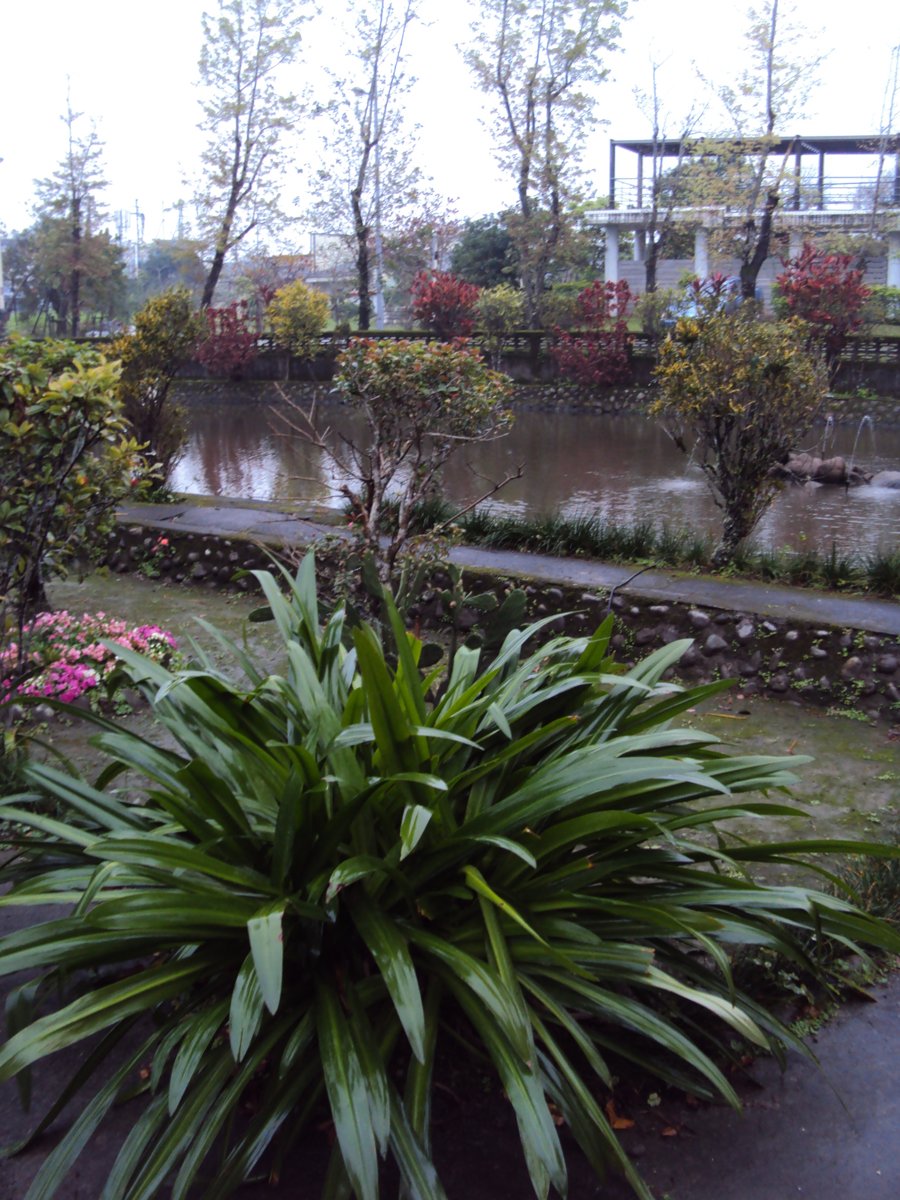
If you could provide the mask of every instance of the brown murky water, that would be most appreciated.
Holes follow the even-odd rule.
[[[672,444],[658,424],[647,417],[527,412],[520,413],[511,433],[500,441],[463,448],[445,471],[444,490],[451,499],[465,503],[484,493],[492,482],[522,463],[525,473],[492,502],[499,509],[520,514],[555,512],[594,514],[615,523],[649,522],[717,534],[720,518],[701,473]],[[340,507],[335,479],[321,453],[295,436],[286,436],[266,405],[228,404],[191,408],[191,434],[186,453],[176,470],[173,485],[179,491],[260,500],[308,500]],[[809,485],[785,490],[776,499],[756,534],[756,542],[769,548],[814,549],[855,555],[900,546],[900,490],[868,487],[849,489]],[[827,448],[828,454],[840,454],[871,471],[900,468],[900,428],[839,427]],[[326,414],[336,436],[356,432],[346,413],[336,407]],[[806,448],[821,451],[822,429],[811,434]]]

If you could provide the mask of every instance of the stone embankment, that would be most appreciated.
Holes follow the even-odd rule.
[[[605,414],[614,415],[645,412],[652,398],[651,376],[649,370],[636,373],[641,377],[635,385],[623,385],[601,388],[559,380],[536,382],[516,381],[512,402],[513,410],[528,411]],[[180,379],[178,383],[178,398],[189,405],[266,405],[283,403],[287,399],[304,407],[336,403],[332,387],[329,381],[315,382],[294,378],[287,382],[268,379],[258,379],[235,382],[212,379]],[[866,417],[876,427],[900,425],[900,399],[892,396],[867,396],[846,395],[829,399],[822,413],[821,421],[829,420],[835,424],[855,426]]]
[[[900,607],[886,602],[850,600],[816,593],[652,572],[630,580],[628,570],[580,560],[557,560],[525,554],[498,554],[462,547],[453,556],[464,567],[466,590],[471,594],[492,590],[500,600],[516,587],[526,591],[528,620],[555,615],[549,630],[577,635],[591,632],[608,611],[618,618],[613,642],[618,658],[631,663],[656,647],[685,637],[693,641],[673,672],[691,683],[733,677],[745,694],[758,694],[900,723]],[[189,585],[246,590],[256,585],[246,572],[272,566],[266,545],[298,555],[311,540],[336,530],[265,509],[142,506],[126,513],[108,548],[107,565],[116,572],[136,571]],[[439,585],[423,596],[415,615],[425,629],[447,629],[452,616],[463,631],[478,622],[476,610],[450,613]],[[321,571],[327,571],[327,554],[322,555]]]

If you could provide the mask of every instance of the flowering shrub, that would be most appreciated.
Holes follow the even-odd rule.
[[[104,642],[112,642],[166,664],[172,661],[178,646],[172,634],[155,625],[143,625],[129,628],[125,621],[109,617],[103,612],[77,617],[63,609],[58,612],[43,612],[23,627],[24,666],[30,673],[21,682],[15,683],[13,672],[19,661],[19,646],[13,641],[0,654],[0,703],[22,695],[71,703],[89,693],[92,701],[115,698],[109,692],[110,678],[117,664],[115,653]]]
[[[174,553],[174,548],[167,537],[158,536],[146,551],[146,555],[137,567],[139,572],[148,578],[158,578],[162,571],[169,569]]]

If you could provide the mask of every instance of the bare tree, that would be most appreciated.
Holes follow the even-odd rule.
[[[596,87],[609,74],[601,55],[614,48],[619,31],[617,20],[626,10],[625,0],[482,0],[473,42],[465,57],[482,89],[494,100],[493,126],[499,160],[516,179],[517,213],[509,228],[516,245],[528,320],[540,324],[542,294],[549,269],[567,232],[568,212],[579,170],[580,150],[589,127],[596,122]]]
[[[681,127],[676,163],[671,167],[671,158],[665,152],[667,137],[665,126],[667,119],[659,92],[658,77],[662,64],[654,60],[651,64],[651,87],[648,94],[635,87],[634,94],[639,106],[650,121],[652,130],[650,165],[650,202],[646,230],[645,273],[645,294],[653,294],[657,288],[657,271],[659,259],[665,257],[675,229],[674,209],[678,201],[677,181],[683,165],[689,139],[703,114],[693,107],[679,122]]]
[[[280,219],[277,182],[283,163],[283,137],[297,119],[298,105],[296,96],[278,91],[277,72],[295,62],[301,42],[301,25],[312,12],[298,11],[297,0],[220,0],[216,16],[203,15],[204,44],[199,64],[200,78],[207,92],[201,127],[210,135],[202,159],[205,174],[195,199],[201,235],[210,249],[211,259],[200,303],[205,309],[212,301],[228,253],[254,230],[271,229]]]
[[[346,43],[349,47],[344,69],[332,73],[333,95],[321,112],[329,124],[326,139],[329,166],[321,170],[315,183],[314,221],[321,227],[346,232],[347,240],[353,245],[359,306],[358,329],[369,330],[372,320],[372,292],[376,297],[376,325],[383,326],[383,226],[415,202],[421,175],[412,158],[411,143],[400,103],[411,81],[405,73],[405,49],[408,27],[418,17],[415,0],[364,0],[353,9],[354,21]]]
[[[779,160],[773,152],[780,139],[775,130],[779,123],[783,129],[803,113],[824,56],[810,55],[808,32],[793,23],[791,10],[780,10],[779,0],[764,0],[760,8],[748,10],[748,24],[745,34],[746,66],[735,84],[721,85],[715,90],[732,126],[734,137],[729,150],[709,148],[717,162],[718,185],[713,188],[729,206],[738,208],[742,215],[739,227],[730,234],[731,246],[740,261],[741,292],[744,299],[754,299],[758,274],[770,252],[774,219],[792,150],[791,145]]]

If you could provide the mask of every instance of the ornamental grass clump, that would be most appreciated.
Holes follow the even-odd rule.
[[[370,626],[348,629],[342,608],[320,623],[312,559],[293,577],[256,573],[284,644],[284,671],[266,675],[243,649],[231,646],[247,680],[239,685],[210,661],[176,674],[124,648],[119,657],[153,704],[166,746],[95,715],[96,744],[110,759],[96,783],[36,761],[26,767],[26,789],[6,797],[0,809],[15,851],[3,905],[57,905],[61,914],[1,940],[0,971],[37,974],[12,995],[13,1031],[0,1053],[0,1080],[23,1075],[44,1056],[100,1034],[71,1085],[36,1126],[38,1134],[77,1093],[79,1114],[40,1168],[28,1198],[52,1197],[120,1094],[140,1090],[144,1105],[113,1167],[105,1199],[226,1197],[260,1168],[309,1183],[303,1159],[284,1159],[305,1132],[332,1122],[335,1137],[324,1195],[374,1200],[384,1191],[381,1162],[391,1158],[406,1195],[427,1200],[446,1196],[430,1156],[435,1061],[446,1043],[493,1071],[514,1110],[535,1195],[566,1194],[566,1168],[555,1121],[561,1117],[599,1174],[617,1167],[645,1200],[650,1192],[617,1142],[604,1106],[622,1060],[696,1093],[738,1102],[726,1070],[733,1039],[776,1050],[794,1038],[769,1013],[733,986],[731,948],[746,941],[812,964],[819,937],[900,950],[900,936],[843,900],[802,887],[760,885],[747,871],[754,862],[790,864],[822,843],[759,843],[726,834],[731,819],[796,813],[795,806],[752,794],[785,789],[799,760],[724,754],[709,735],[671,723],[720,685],[682,690],[662,679],[687,646],[674,642],[625,673],[608,656],[611,620],[589,637],[534,643],[547,621],[509,635],[491,664],[462,647],[444,674],[420,670],[421,645],[387,601],[385,647]],[[57,989],[81,979],[71,999]]]

